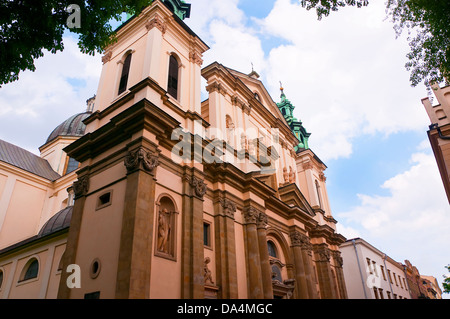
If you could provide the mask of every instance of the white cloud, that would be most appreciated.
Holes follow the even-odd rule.
[[[334,214],[341,224],[340,232],[349,239],[355,235],[353,229],[358,229],[364,239],[396,260],[402,262],[407,259],[417,266],[421,274],[433,275],[439,280],[445,272],[444,266],[449,264],[450,246],[445,243],[450,242],[450,234],[448,230],[450,223],[450,211],[434,156],[427,153],[419,152],[411,155],[411,167],[403,172],[385,181],[380,187],[389,191],[389,196],[382,196],[359,194],[360,204],[348,211]]]
[[[43,57],[35,60],[36,72],[26,71],[21,74],[18,81],[4,85],[0,90],[0,138],[38,154],[37,147],[41,146],[53,128],[72,115],[86,110],[86,99],[96,94],[101,68],[100,55],[92,56],[82,54],[75,40],[67,36],[64,40],[65,50],[54,54],[46,52]]]
[[[266,83],[273,95],[278,95],[278,81],[282,81],[286,94],[296,107],[295,114],[302,120],[305,127],[312,133],[310,145],[323,160],[347,157],[352,153],[352,139],[363,134],[381,133],[386,135],[398,132],[412,130],[425,130],[428,123],[420,100],[426,93],[425,88],[420,87],[412,89],[409,85],[409,75],[404,66],[408,49],[405,39],[396,39],[391,23],[382,21],[385,16],[383,3],[371,3],[369,7],[361,9],[346,8],[317,22],[315,11],[307,11],[297,3],[286,0],[277,0],[270,14],[265,19],[257,20],[263,34],[284,38],[289,44],[273,48],[268,55],[265,75]]]

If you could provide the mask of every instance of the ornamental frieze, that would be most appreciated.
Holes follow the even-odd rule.
[[[138,169],[142,169],[151,173],[153,173],[154,168],[159,165],[159,161],[158,157],[148,150],[142,147],[140,147],[132,152],[131,150],[124,160],[124,163],[129,173]]]

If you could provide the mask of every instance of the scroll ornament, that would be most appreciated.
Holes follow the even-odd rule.
[[[131,172],[142,167],[145,171],[152,172],[159,163],[158,157],[154,155],[149,151],[141,147],[131,152],[126,156],[124,163],[126,167],[128,172]]]

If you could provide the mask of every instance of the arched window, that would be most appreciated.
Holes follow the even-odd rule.
[[[25,281],[30,279],[37,278],[39,270],[39,263],[37,259],[36,258],[32,258],[26,265],[24,268],[20,281]]]
[[[170,57],[169,65],[168,86],[168,92],[170,95],[176,99],[178,99],[178,71],[179,65],[177,60],[172,54]]]
[[[322,202],[321,195],[320,186],[317,180],[315,182],[316,190],[318,198],[319,203],[319,207],[322,208]]]
[[[269,256],[274,258],[278,258],[275,245],[272,241],[268,241],[267,243],[268,247]]]
[[[127,88],[128,79],[129,75],[132,54],[131,53],[127,55],[123,63],[121,75],[119,84],[119,88],[118,93],[119,95],[124,92]]]

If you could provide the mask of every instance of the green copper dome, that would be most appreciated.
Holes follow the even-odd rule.
[[[190,17],[190,13],[191,5],[182,0],[162,0],[163,3],[177,16],[182,20],[183,20]]]
[[[294,134],[300,142],[294,149],[296,151],[303,149],[307,149],[309,148],[308,144],[308,140],[310,135],[303,126],[301,121],[294,117],[293,112],[295,106],[285,97],[284,90],[281,86],[280,91],[281,89],[281,102],[276,104],[287,122]]]

